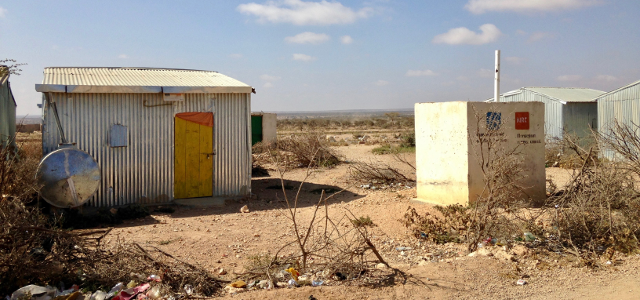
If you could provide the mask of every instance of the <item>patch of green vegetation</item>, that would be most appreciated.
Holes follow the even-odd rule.
[[[365,217],[362,217],[361,215],[361,217],[351,220],[352,224],[356,227],[374,227],[376,226],[370,218],[369,216]]]
[[[373,154],[380,155],[387,154],[408,153],[415,153],[415,146],[411,147],[405,147],[401,145],[399,146],[394,146],[387,144],[374,148],[371,150]]]

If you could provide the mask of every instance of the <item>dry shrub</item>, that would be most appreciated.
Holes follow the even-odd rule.
[[[555,237],[562,246],[573,248],[575,253],[586,259],[601,254],[608,249],[628,253],[637,250],[640,231],[640,197],[636,183],[640,169],[637,158],[640,142],[636,129],[616,123],[609,135],[594,134],[600,143],[586,150],[576,140],[568,140],[568,146],[580,159],[581,165],[568,185],[548,200],[555,209],[554,217]],[[597,158],[596,153],[602,153],[601,145],[613,151],[620,159],[615,162]]]
[[[164,284],[172,288],[172,292],[179,292],[185,284],[191,284],[198,293],[209,296],[215,295],[221,287],[220,283],[204,269],[182,262],[154,247],[143,248],[136,244],[123,244],[118,241],[107,246],[102,242],[111,229],[87,230],[65,230],[58,227],[59,220],[52,220],[43,214],[37,206],[29,207],[15,197],[0,202],[0,283],[0,294],[9,294],[18,288],[29,284],[50,285],[56,286],[60,281],[78,284],[82,287],[94,290],[99,287],[109,288],[119,282],[130,282],[132,273],[147,275],[154,274],[162,276]]]
[[[60,281],[78,284],[85,288],[94,289],[98,287],[109,288],[118,282],[129,282],[132,272],[146,275],[155,274],[163,276],[163,283],[172,288],[174,292],[180,291],[186,282],[193,285],[199,293],[210,296],[215,294],[220,288],[220,283],[203,269],[178,261],[170,255],[154,248],[144,249],[134,244],[122,244],[116,243],[115,247],[105,246],[102,242],[111,229],[87,230],[67,230],[62,228],[65,221],[61,214],[44,215],[42,205],[49,207],[43,202],[35,201],[38,189],[35,182],[35,175],[41,154],[39,139],[31,139],[18,134],[17,149],[6,147],[0,149],[0,192],[7,195],[0,198],[0,294],[10,294],[17,289],[28,284],[49,285],[57,286]],[[135,211],[120,208],[119,213],[120,218],[132,217]]]
[[[9,141],[9,146],[14,140],[16,144],[15,148],[11,146],[5,147],[0,146],[0,157],[2,160],[0,163],[0,198],[4,195],[20,198],[30,197],[37,192],[36,179],[35,174],[42,154],[40,141],[26,138],[27,134],[18,133],[17,136],[12,137]]]
[[[283,176],[285,168],[277,167],[280,177],[285,206],[283,216],[290,221],[293,239],[284,242],[283,246],[274,253],[262,254],[251,256],[244,268],[248,271],[242,274],[245,279],[266,278],[272,281],[287,281],[282,275],[282,270],[292,267],[302,274],[321,274],[318,278],[342,280],[351,279],[370,279],[377,263],[382,263],[388,266],[371,241],[371,235],[367,230],[367,226],[373,226],[370,218],[358,218],[349,211],[338,219],[330,218],[328,210],[328,200],[342,191],[338,191],[327,197],[323,189],[317,202],[314,206],[310,220],[300,218],[299,211],[299,196],[303,185],[311,173],[311,167],[307,167],[307,173],[297,190],[295,197],[291,198],[286,194]]]
[[[349,168],[350,176],[355,182],[364,183],[380,183],[384,184],[413,182],[414,181],[406,176],[398,169],[382,163],[368,163],[360,161],[357,161],[350,164]]]
[[[317,167],[331,167],[340,163],[340,160],[334,150],[330,148],[323,134],[317,133],[318,132],[307,133],[308,134],[295,135],[278,140],[278,149],[291,153],[297,162],[302,167]]]

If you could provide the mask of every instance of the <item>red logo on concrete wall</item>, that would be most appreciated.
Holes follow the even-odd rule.
[[[515,115],[515,129],[518,130],[529,130],[530,126],[529,119],[529,112],[516,112]]]

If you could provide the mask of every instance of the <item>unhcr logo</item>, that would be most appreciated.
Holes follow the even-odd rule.
[[[497,112],[487,112],[486,117],[486,126],[488,130],[499,130],[501,125],[501,113]]]

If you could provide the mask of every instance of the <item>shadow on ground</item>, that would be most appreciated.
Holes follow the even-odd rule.
[[[247,205],[251,212],[287,208],[286,199],[287,197],[292,204],[295,199],[301,182],[293,180],[286,180],[282,181],[278,178],[252,179],[252,198],[233,200],[226,200],[224,206],[201,207],[189,206],[178,207],[175,213],[170,216],[174,218],[184,218],[201,216],[239,213],[242,206]],[[327,204],[353,201],[365,197],[365,195],[361,195],[347,190],[343,190],[338,186],[309,183],[305,182],[302,186],[298,195],[298,208],[312,207],[317,204],[321,196],[323,190],[325,194],[324,198],[331,197],[327,200]]]

